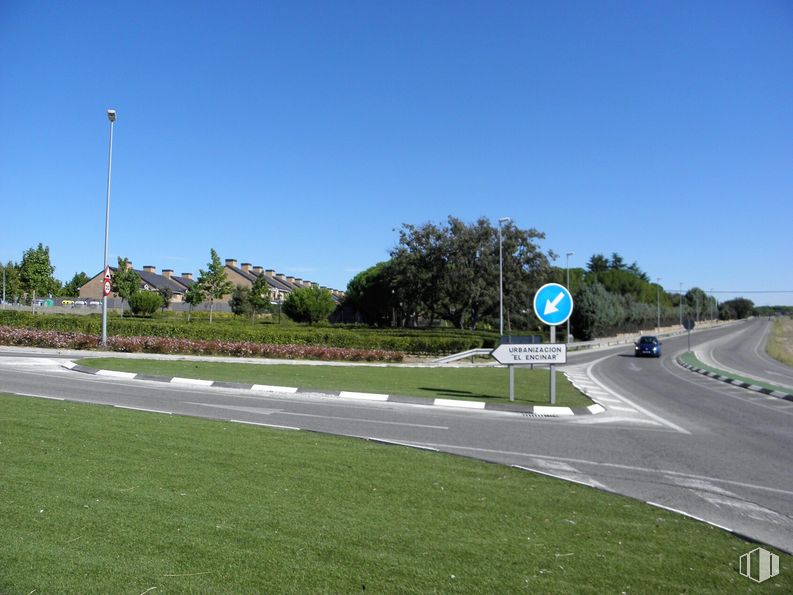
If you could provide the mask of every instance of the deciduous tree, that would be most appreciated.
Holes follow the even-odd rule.
[[[168,308],[170,304],[171,300],[173,296],[173,291],[170,287],[164,286],[166,287],[161,287],[158,291],[162,301],[162,309]]]
[[[332,296],[328,290],[315,287],[304,287],[293,290],[288,296],[283,305],[284,312],[291,318],[298,322],[306,322],[310,325],[327,320],[329,316],[336,306]]]
[[[250,302],[252,309],[252,317],[260,313],[270,310],[272,306],[270,299],[270,287],[267,281],[266,275],[260,274],[253,283],[250,292]]]
[[[138,291],[131,296],[129,300],[129,304],[133,314],[137,316],[152,316],[156,310],[162,306],[162,297],[158,292],[152,291]]]
[[[189,304],[188,317],[188,322],[190,321],[193,308],[201,304],[205,299],[205,293],[202,286],[197,283],[193,283],[186,291],[183,298],[185,302]]]
[[[0,297],[4,297],[5,301],[10,302],[16,302],[22,297],[23,291],[19,275],[19,265],[9,260],[5,265],[0,264],[0,283],[4,284],[0,291],[5,293],[0,293]]]
[[[250,288],[240,286],[236,286],[232,292],[229,304],[232,311],[236,316],[252,315],[253,311],[253,307],[251,303],[251,292]]]
[[[123,318],[124,308],[124,299],[128,302],[134,295],[140,291],[141,281],[139,274],[130,266],[130,261],[125,257],[118,257],[118,266],[112,278],[112,289],[118,296],[122,298],[121,315]]]
[[[53,276],[55,268],[50,261],[49,247],[39,243],[36,248],[31,248],[25,251],[19,267],[19,279],[23,290],[29,298],[56,293],[59,286]]]
[[[77,297],[79,294],[80,288],[87,283],[90,279],[85,272],[79,272],[74,275],[68,283],[64,285],[60,293],[65,297]]]
[[[224,268],[216,251],[212,247],[207,270],[199,270],[198,284],[200,284],[205,294],[209,299],[210,303],[210,323],[212,323],[214,305],[214,301],[221,299],[228,294],[234,289],[234,285],[228,279],[225,274]]]

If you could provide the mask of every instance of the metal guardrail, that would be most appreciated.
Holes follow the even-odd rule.
[[[438,363],[440,364],[449,363],[470,357],[471,358],[478,356],[489,356],[493,349],[485,348],[475,348],[477,349],[472,349],[433,360],[433,363]]]

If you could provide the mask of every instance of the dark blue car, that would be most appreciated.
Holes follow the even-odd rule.
[[[650,357],[661,357],[661,342],[656,336],[641,336],[638,341],[635,342],[635,357],[641,357],[645,356]]]

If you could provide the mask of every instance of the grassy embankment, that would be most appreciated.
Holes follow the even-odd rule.
[[[176,376],[209,380],[294,387],[330,391],[341,390],[433,398],[470,399],[496,403],[508,403],[508,371],[503,368],[438,368],[350,366],[273,365],[104,358],[90,358],[77,362],[90,367],[168,377]],[[547,369],[516,369],[515,403],[527,405],[547,405],[549,400],[548,392],[549,374]],[[593,403],[574,388],[563,374],[557,372],[557,406],[585,407]]]
[[[793,559],[780,554],[780,575],[759,586],[738,574],[738,557],[756,546],[707,525],[615,495],[510,468],[421,451],[311,433],[272,430],[229,423],[0,395],[0,455],[3,461],[3,480],[0,484],[0,593],[308,592],[418,592],[669,593],[793,592]]]
[[[793,366],[793,318],[787,317],[782,317],[774,320],[772,331],[767,344],[767,353],[772,357],[789,366]]]

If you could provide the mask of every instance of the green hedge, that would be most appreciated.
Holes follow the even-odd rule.
[[[494,347],[497,341],[497,334],[478,331],[472,332],[453,329],[375,329],[359,326],[315,326],[264,324],[254,324],[237,320],[224,320],[210,324],[204,321],[187,322],[176,320],[171,317],[148,319],[111,316],[108,321],[108,336],[152,336],[200,340],[243,341],[281,345],[304,345],[397,351],[418,355],[439,355],[458,352],[474,348]],[[101,318],[97,315],[77,315],[59,314],[33,315],[27,312],[11,311],[0,311],[0,325],[66,332],[76,332],[97,335],[101,334]]]

